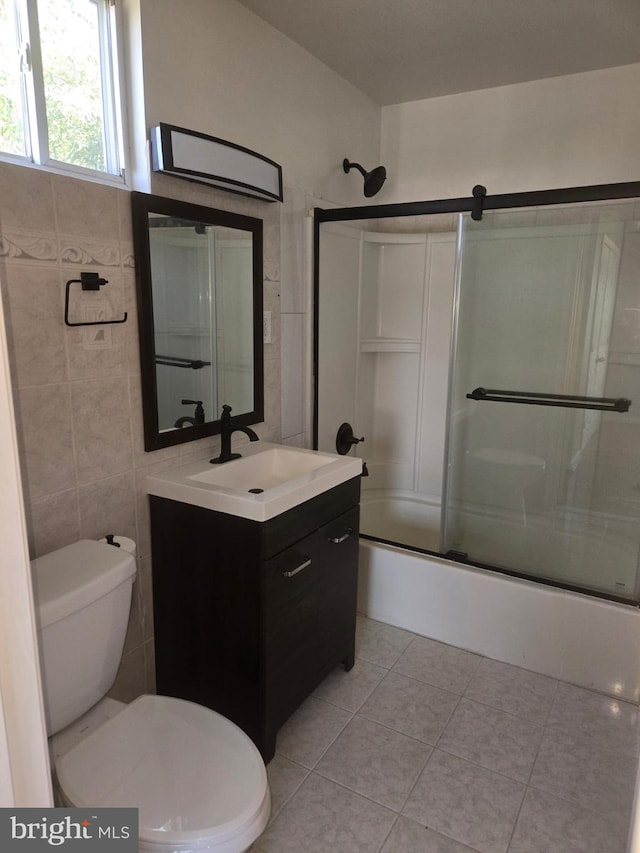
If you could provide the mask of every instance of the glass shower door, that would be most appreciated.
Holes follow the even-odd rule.
[[[460,234],[455,353],[451,385],[442,550],[457,558],[625,600],[638,599],[637,571],[640,536],[640,291],[637,285],[640,262],[640,230],[632,203],[600,204],[488,214],[479,223],[463,216]]]

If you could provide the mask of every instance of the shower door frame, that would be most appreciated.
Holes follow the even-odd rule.
[[[485,211],[584,203],[636,198],[640,201],[640,181],[488,195],[483,187],[474,187],[470,197],[326,209],[318,207],[314,208],[313,236],[313,346],[312,351],[313,386],[312,449],[318,450],[319,388],[319,312],[320,290],[320,236],[322,223],[428,215],[471,213],[473,219],[480,220]],[[581,587],[542,577],[538,578],[522,572],[449,555],[361,533],[362,538],[416,552],[447,559],[508,576],[632,606],[639,606],[639,601]],[[445,438],[445,458],[447,454],[448,434]]]

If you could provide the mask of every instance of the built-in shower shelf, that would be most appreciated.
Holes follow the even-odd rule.
[[[361,345],[361,352],[420,352],[421,340],[413,339],[379,337],[375,337],[362,340]]]

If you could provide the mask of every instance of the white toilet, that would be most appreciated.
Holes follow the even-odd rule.
[[[139,811],[139,849],[145,853],[182,853],[193,851],[237,853],[247,850],[265,828],[270,812],[270,796],[264,763],[255,745],[236,725],[208,708],[175,698],[143,694],[127,706],[104,698],[115,680],[125,639],[136,561],[126,550],[91,540],[81,540],[31,562],[39,630],[48,733],[52,737],[57,792],[63,804],[72,807],[137,807]]]

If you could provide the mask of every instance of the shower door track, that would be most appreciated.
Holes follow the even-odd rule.
[[[581,203],[640,197],[640,181],[632,181],[588,186],[487,195],[483,196],[483,211],[560,204]],[[360,219],[447,213],[470,213],[477,209],[478,198],[472,195],[468,197],[383,204],[329,209],[315,208],[314,213],[316,220],[322,222],[356,220]]]
[[[591,589],[554,580],[487,563],[475,561],[458,552],[448,552],[444,553],[405,544],[367,534],[359,533],[360,538],[368,541],[414,553],[446,560],[461,565],[501,574],[506,576],[576,593],[603,600],[636,608],[640,607],[640,599],[617,596],[608,592],[596,591]]]

